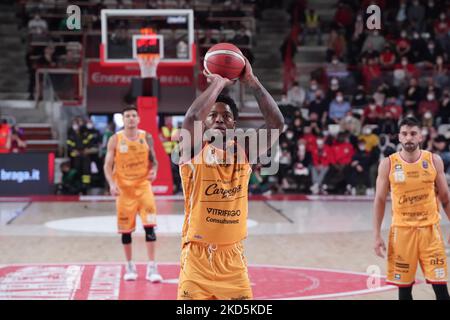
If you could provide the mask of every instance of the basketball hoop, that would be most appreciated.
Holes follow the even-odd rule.
[[[144,78],[157,78],[157,67],[160,60],[160,55],[158,54],[144,53],[139,53],[138,55],[137,53],[137,58],[139,65],[141,73],[141,77]]]

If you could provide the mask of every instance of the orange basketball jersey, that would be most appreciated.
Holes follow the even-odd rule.
[[[142,130],[139,130],[138,139],[133,141],[126,138],[123,131],[119,131],[117,134],[117,144],[115,154],[114,178],[119,188],[135,188],[141,186],[147,186],[149,182],[148,178],[149,168],[149,147],[146,141],[146,132]]]
[[[180,171],[185,199],[185,219],[182,234],[184,244],[191,241],[216,244],[232,244],[244,239],[247,235],[248,197],[248,185],[251,172],[251,168],[242,149],[238,147],[232,164],[224,164],[227,155],[224,151],[207,143],[200,153],[188,162],[180,165]],[[238,163],[239,158],[244,159],[243,163]]]
[[[403,227],[401,226],[418,227],[432,225],[438,223],[440,219],[438,200],[435,190],[435,182],[437,173],[433,163],[432,153],[427,151],[422,150],[419,158],[415,163],[410,163],[402,159],[398,151],[390,156],[390,172],[389,176],[391,191],[393,220],[392,221],[392,226]]]

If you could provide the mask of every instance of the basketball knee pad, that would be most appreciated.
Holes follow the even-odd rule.
[[[122,244],[130,244],[132,241],[131,233],[123,233],[122,236]]]
[[[144,227],[145,231],[146,241],[149,242],[156,241],[156,235],[154,231],[154,227]]]

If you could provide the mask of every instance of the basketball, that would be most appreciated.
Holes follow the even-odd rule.
[[[228,79],[233,80],[238,79],[242,72],[245,66],[245,59],[242,53],[239,48],[234,45],[230,43],[220,43],[211,47],[207,52],[204,58],[204,67],[208,74],[218,74]]]

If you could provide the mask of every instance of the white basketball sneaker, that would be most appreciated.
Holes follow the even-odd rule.
[[[123,278],[126,281],[134,281],[136,280],[138,276],[135,264],[132,262],[128,262],[126,265],[126,269]]]
[[[146,278],[148,280],[153,283],[157,283],[162,281],[163,280],[162,276],[158,273],[157,265],[152,263],[148,263],[147,267]]]

